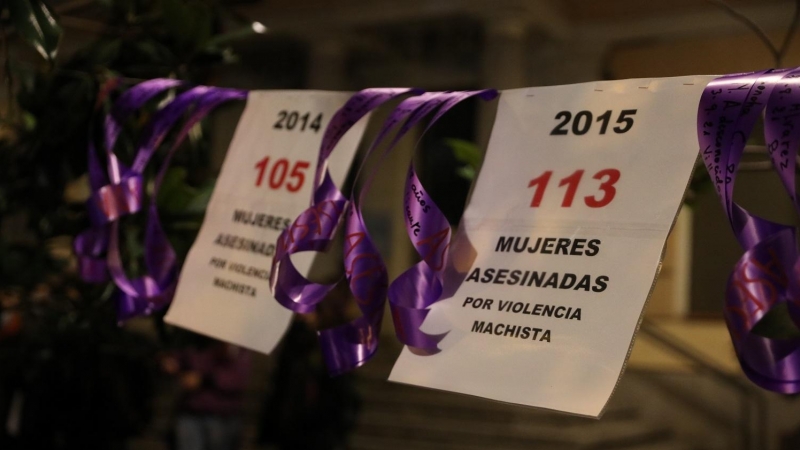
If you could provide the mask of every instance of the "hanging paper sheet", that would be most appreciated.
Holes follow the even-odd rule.
[[[677,213],[697,156],[696,113],[701,91],[713,77],[685,77],[663,79],[598,82],[574,85],[503,91],[485,160],[462,222],[449,250],[442,300],[433,305],[421,329],[433,335],[447,332],[434,355],[405,348],[391,374],[389,380],[599,418],[624,369],[643,310],[658,271],[666,239]]]
[[[331,117],[350,97],[349,93],[310,91],[254,91],[249,94],[247,105],[236,130],[207,210],[204,223],[183,267],[174,300],[165,320],[172,324],[265,353],[271,352],[287,327],[292,313],[278,304],[271,295],[269,288],[270,265],[278,236],[305,207],[311,194],[322,136]],[[361,121],[343,137],[335,153],[328,161],[333,181],[343,183],[367,121]],[[306,275],[313,260],[312,254],[292,258],[299,271]]]

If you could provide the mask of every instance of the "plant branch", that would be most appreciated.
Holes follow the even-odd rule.
[[[706,0],[706,1],[715,5],[722,9],[731,16],[749,28],[764,44],[769,50],[772,55],[776,65],[779,65],[782,58],[780,51],[774,44],[764,30],[757,25],[757,24],[723,0]]]
[[[6,106],[7,106],[4,118],[10,120],[13,116],[14,101],[13,94],[13,82],[11,72],[11,67],[8,46],[5,19],[0,18],[0,36],[4,61],[3,64],[3,82],[5,83],[7,92]]]
[[[779,58],[778,65],[780,66],[783,59],[786,55],[799,25],[800,25],[800,0],[795,0],[795,8],[793,18],[789,28],[780,47],[779,52]]]

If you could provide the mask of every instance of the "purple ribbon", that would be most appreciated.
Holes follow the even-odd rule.
[[[766,389],[782,393],[800,393],[800,339],[769,339],[754,332],[759,321],[775,308],[786,307],[795,323],[800,325],[798,277],[798,258],[795,239],[795,228],[770,221],[752,214],[733,201],[733,188],[737,170],[746,143],[759,117],[765,111],[765,137],[773,165],[797,208],[794,184],[795,159],[800,139],[800,122],[794,119],[800,112],[800,85],[797,70],[780,69],[721,77],[709,83],[702,95],[698,113],[698,134],[700,153],[722,203],[736,238],[746,251],[737,263],[728,281],[726,296],[725,318],[742,370],[753,382]]]
[[[388,101],[407,94],[417,94],[417,90],[402,88],[404,89],[366,89],[355,94],[335,113],[327,127],[322,138],[310,207],[298,216],[289,228],[285,229],[278,238],[270,275],[270,287],[278,303],[295,312],[306,313],[312,312],[336,284],[322,284],[312,282],[297,270],[289,257],[293,254],[305,251],[325,251],[329,246],[349,203],[349,198],[339,190],[333,181],[327,166],[327,161],[335,147],[346,132],[362,118],[370,112]],[[383,130],[367,154],[371,153],[377,143],[386,134]]]
[[[140,83],[122,94],[105,120],[104,144],[108,171],[104,170],[91,138],[88,149],[88,169],[89,181],[92,192],[87,202],[87,209],[92,226],[75,237],[74,248],[78,261],[78,273],[85,282],[100,283],[108,280],[108,269],[105,256],[108,247],[109,231],[108,223],[117,220],[124,215],[137,212],[142,208],[143,192],[143,181],[141,177],[129,177],[123,180],[121,174],[128,169],[121,164],[113,150],[122,128],[121,124],[127,116],[164,91],[181,85],[181,81],[169,79],[156,79]]]
[[[448,266],[448,254],[452,232],[449,222],[433,200],[426,192],[417,175],[412,162],[409,166],[405,189],[404,204],[406,230],[421,260],[403,273],[390,284],[388,295],[397,338],[415,353],[422,355],[431,355],[439,352],[438,344],[447,333],[431,335],[421,331],[420,327],[427,316],[431,305],[443,298],[445,273]],[[499,94],[494,90],[443,93],[428,101],[426,106],[439,109],[426,127],[426,131],[444,114],[462,100],[475,96],[487,101],[494,99]]]
[[[174,153],[186,137],[193,126],[217,106],[227,101],[246,99],[246,91],[199,86],[182,93],[155,114],[145,130],[134,161],[130,168],[120,163],[112,149],[121,130],[120,120],[164,90],[178,86],[180,82],[173,80],[152,80],[141,84],[123,94],[115,106],[115,111],[107,116],[105,124],[105,140],[110,184],[103,185],[102,173],[94,151],[90,147],[90,179],[94,193],[88,205],[94,226],[76,239],[76,251],[81,259],[81,273],[87,281],[104,281],[108,272],[118,289],[117,300],[117,314],[120,321],[164,307],[171,300],[177,279],[177,258],[160,223],[156,202],[157,194]],[[129,279],[123,267],[119,247],[119,217],[141,211],[143,202],[143,171],[157,149],[177,122],[191,107],[191,112],[167,154],[156,177],[146,223],[144,252],[146,275],[135,279]],[[106,260],[101,259],[102,253],[107,253]]]
[[[773,166],[778,173],[782,183],[794,205],[796,210],[800,215],[800,201],[797,197],[795,184],[798,150],[800,146],[800,125],[796,119],[800,114],[800,68],[795,68],[785,75],[777,84],[771,94],[769,106],[765,116],[765,140]],[[787,303],[789,312],[795,324],[800,325],[800,296],[793,285],[793,300]],[[792,271],[793,275],[790,280],[794,283],[800,282],[800,258],[796,258]]]
[[[761,336],[752,331],[763,317],[776,307],[796,304],[798,298],[796,261],[798,256],[795,247],[796,243],[792,231],[784,230],[770,236],[752,247],[738,261],[729,279],[726,296],[725,318],[742,369],[751,381],[768,390],[788,394],[800,392],[800,339],[774,339]]]
[[[388,276],[385,264],[370,236],[362,215],[360,205],[373,180],[377,170],[402,137],[406,135],[414,126],[436,107],[435,100],[443,94],[437,93],[424,93],[418,96],[405,99],[392,113],[384,124],[369,153],[376,148],[397,124],[405,121],[385,150],[369,177],[361,188],[360,195],[352,201],[347,210],[345,221],[344,255],[345,275],[350,289],[363,315],[347,324],[320,331],[319,336],[322,353],[329,371],[333,375],[349,371],[366,363],[377,351],[388,286]],[[364,168],[363,163],[356,178]]]
[[[194,126],[204,117],[220,104],[233,100],[244,100],[247,96],[246,91],[198,86],[178,95],[172,102],[156,113],[141,145],[130,171],[135,176],[140,176],[152,156],[174,125],[188,109],[193,108],[164,159],[155,179],[154,187],[149,207],[145,231],[144,254],[146,274],[135,279],[129,279],[123,267],[119,248],[119,222],[113,222],[111,226],[108,255],[108,265],[112,278],[119,290],[117,305],[118,319],[122,321],[137,315],[148,314],[164,307],[171,301],[176,286],[178,271],[177,257],[161,225],[156,204],[157,195],[172,158],[174,154]]]
[[[340,219],[344,214],[345,230],[344,255],[345,277],[363,315],[347,324],[320,331],[319,336],[323,355],[331,375],[346,372],[362,365],[374,355],[377,349],[388,284],[386,268],[364,222],[359,205],[374,178],[377,169],[403,136],[430,113],[439,109],[431,124],[458,102],[473,95],[481,95],[484,91],[465,93],[427,93],[405,99],[386,120],[367,154],[371,154],[397,124],[403,123],[385,150],[374,170],[363,186],[359,196],[351,202],[337,190],[338,196],[329,194],[334,188],[329,176],[325,177],[314,196],[312,207],[299,216],[291,226],[281,234],[273,261],[271,285],[277,300],[283,305],[297,312],[310,312],[334,286],[311,283],[300,275],[291,263],[289,255],[298,251],[326,249]],[[353,109],[349,103],[362,104],[366,95],[363,91],[352,98],[336,115],[348,115]],[[323,167],[332,147],[323,140],[319,167]],[[410,92],[393,92],[392,97]]]
[[[289,256],[302,251],[323,251],[328,248],[342,218],[345,217],[345,245],[344,254],[346,278],[362,313],[361,317],[347,324],[318,332],[322,351],[330,373],[335,375],[351,370],[367,361],[376,351],[388,280],[384,263],[371,240],[358,210],[351,205],[350,200],[335,185],[327,168],[327,161],[336,145],[345,132],[368,113],[388,101],[407,94],[419,94],[418,90],[402,88],[398,89],[369,89],[358,92],[334,115],[327,127],[322,139],[311,205],[278,238],[271,271],[270,286],[277,301],[288,309],[302,313],[312,312],[336,284],[322,284],[311,282],[298,271]],[[412,112],[405,106],[412,97],[399,104],[393,115],[386,121],[366,155],[370,154],[400,120]]]

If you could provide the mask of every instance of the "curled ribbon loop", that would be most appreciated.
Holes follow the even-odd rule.
[[[105,259],[108,246],[110,228],[107,224],[125,215],[137,212],[142,208],[143,190],[143,181],[141,176],[130,176],[123,179],[122,174],[128,170],[119,161],[113,150],[122,128],[121,124],[125,118],[157,95],[167,90],[182,85],[181,81],[169,79],[154,79],[139,84],[124,92],[116,102],[110,114],[106,116],[104,126],[104,144],[108,171],[104,170],[91,139],[88,148],[88,169],[89,181],[92,193],[87,203],[87,209],[92,226],[75,237],[74,248],[78,261],[78,273],[85,282],[100,283],[108,280],[108,267]]]
[[[798,214],[800,214],[800,201],[797,197],[795,181],[796,177],[798,149],[800,145],[800,125],[797,118],[800,113],[800,68],[795,68],[778,81],[771,93],[768,107],[765,116],[765,140],[772,163]],[[784,266],[790,277],[792,294],[787,304],[789,314],[795,324],[800,328],[800,295],[795,284],[800,282],[800,259],[795,258],[794,267]]]
[[[346,372],[362,365],[372,357],[377,350],[388,286],[388,276],[385,264],[370,236],[359,206],[370,186],[379,167],[400,140],[404,136],[436,106],[431,102],[442,94],[439,93],[424,93],[418,96],[406,99],[398,105],[386,121],[370,149],[370,153],[388,136],[389,132],[399,123],[404,122],[386,149],[358,195],[348,207],[345,228],[344,254],[345,274],[350,289],[362,313],[361,317],[346,324],[320,331],[319,336],[323,356],[330,373],[334,375]],[[365,167],[362,163],[358,173]]]
[[[120,322],[142,314],[147,314],[167,304],[172,295],[172,280],[164,277],[157,279],[151,276],[154,268],[150,265],[151,258],[147,256],[152,253],[158,253],[163,257],[159,268],[171,268],[175,263],[175,255],[161,229],[160,223],[152,215],[148,215],[144,246],[146,269],[146,275],[133,280],[128,278],[123,267],[119,246],[119,221],[111,222],[109,229],[108,267],[112,280],[118,288],[117,297],[117,317]],[[167,133],[190,107],[207,93],[208,87],[196,87],[178,95],[171,102],[155,113],[143,134],[132,169],[120,165],[113,167],[115,159],[109,158],[111,177],[125,178],[139,176],[152,155],[166,137]],[[150,203],[155,203],[156,191]]]
[[[323,355],[330,373],[334,375],[351,370],[367,361],[376,352],[388,281],[385,265],[369,236],[358,208],[335,186],[327,169],[327,160],[336,144],[348,129],[369,112],[388,101],[406,94],[416,94],[420,91],[409,89],[368,89],[355,94],[334,116],[327,128],[323,138],[315,181],[315,189],[310,208],[305,211],[279,236],[273,261],[270,282],[274,296],[279,303],[296,312],[312,312],[336,284],[314,284],[299,273],[290,260],[290,255],[302,251],[314,250],[321,251],[328,247],[342,217],[345,223],[344,263],[346,277],[362,314],[359,318],[347,324],[318,332]],[[403,101],[384,124],[374,142],[367,151],[367,156],[383,141],[393,127],[414,110],[406,107],[416,96]]]
[[[800,127],[793,117],[800,109],[800,88],[797,84],[797,70],[780,69],[721,77],[708,84],[701,98],[698,113],[698,136],[701,155],[738,241],[746,251],[737,263],[728,281],[726,295],[725,318],[743,372],[755,383],[763,388],[782,393],[800,393],[800,340],[767,338],[754,332],[760,321],[775,308],[787,308],[794,321],[800,325],[798,310],[798,258],[795,239],[796,228],[770,221],[752,214],[733,201],[733,187],[739,163],[746,143],[758,119],[765,110],[765,137],[772,162],[793,202],[797,206],[794,184],[795,158],[800,139]]]
[[[438,344],[447,333],[433,335],[423,332],[420,328],[429,311],[430,306],[442,299],[452,231],[449,222],[421,184],[412,162],[409,167],[405,188],[404,205],[406,231],[421,260],[396,278],[389,287],[388,296],[397,338],[417,354],[434,354],[439,352]],[[487,101],[494,99],[499,94],[494,90],[443,93],[437,98],[429,101],[428,105],[438,109],[426,128],[426,132],[440,117],[462,100],[475,96]]]
[[[343,373],[364,364],[376,352],[388,286],[386,267],[370,236],[359,207],[375,176],[377,169],[403,136],[432,112],[438,110],[431,124],[453,106],[465,98],[486,92],[477,92],[427,93],[406,99],[398,105],[383,125],[367,154],[371,154],[397,124],[402,125],[386,148],[380,160],[362,188],[359,196],[350,203],[346,200],[339,204],[328,204],[327,209],[319,207],[324,200],[330,200],[332,196],[321,195],[318,188],[311,208],[298,218],[280,237],[272,271],[272,284],[276,298],[280,303],[297,312],[311,312],[333,286],[313,284],[302,278],[289,264],[288,254],[299,249],[321,249],[327,245],[339,219],[343,213],[345,225],[344,260],[346,278],[363,316],[344,325],[320,331],[319,335],[323,356],[331,374]],[[319,186],[327,186],[331,180],[327,175]],[[321,155],[326,155],[324,142]]]
[[[376,141],[376,146],[397,123],[403,122],[362,188],[359,197],[351,203],[345,227],[345,275],[363,316],[345,325],[321,331],[320,340],[324,358],[331,373],[336,374],[351,370],[363,364],[377,352],[378,341],[388,286],[388,278],[385,265],[367,230],[359,205],[368,191],[380,166],[402,137],[431,113],[437,111],[428,124],[428,129],[447,111],[461,101],[475,95],[485,95],[492,99],[494,91],[471,91],[467,92],[441,92],[427,93],[404,100],[390,115]],[[408,324],[401,318],[411,316],[407,314],[401,317],[400,326]],[[436,339],[419,332],[416,336]],[[412,311],[408,307],[404,312]],[[394,323],[398,323],[397,314]]]
[[[726,297],[725,317],[743,372],[756,384],[766,389],[785,394],[800,392],[800,339],[774,339],[761,336],[753,332],[755,325],[772,310],[783,305],[790,305],[797,301],[797,273],[793,268],[797,259],[796,244],[793,233],[788,230],[783,230],[763,240],[748,250],[737,263],[729,279]]]
[[[313,283],[297,270],[289,257],[293,254],[305,251],[323,251],[327,249],[348,207],[349,198],[344,195],[334,183],[327,167],[327,162],[336,145],[349,129],[370,112],[388,101],[407,94],[416,94],[417,90],[401,88],[399,89],[367,89],[354,94],[343,107],[338,110],[327,126],[322,139],[314,183],[314,190],[310,207],[298,216],[289,228],[285,229],[278,238],[270,274],[270,287],[275,298],[283,306],[297,313],[311,313],[337,283],[329,284]]]
[[[119,222],[111,222],[108,255],[108,265],[112,278],[119,289],[118,302],[118,319],[121,321],[140,314],[148,314],[167,305],[171,301],[176,285],[178,270],[177,257],[161,225],[157,209],[156,198],[172,157],[191,130],[198,122],[220,104],[233,100],[244,100],[247,95],[246,91],[198,86],[179,95],[172,102],[157,113],[149,126],[133,164],[126,176],[139,176],[172,127],[189,109],[193,108],[164,159],[155,180],[153,192],[149,206],[145,234],[144,252],[146,272],[144,276],[131,280],[127,276],[123,267],[119,247]]]

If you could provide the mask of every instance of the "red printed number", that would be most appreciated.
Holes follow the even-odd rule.
[[[284,187],[290,192],[296,192],[301,189],[305,181],[305,172],[310,166],[309,161],[296,161],[290,170],[290,162],[285,158],[278,159],[270,167],[270,157],[266,157],[255,164],[255,168],[258,170],[255,186],[260,187],[263,183],[265,177],[268,173],[267,184],[271,189],[277,190]]]
[[[615,185],[620,178],[620,171],[616,169],[605,169],[596,173],[592,178],[601,182],[598,188],[599,194],[584,196],[584,202],[588,207],[595,208],[603,207],[609,204],[614,198],[616,194],[616,190]],[[561,206],[567,208],[572,206],[576,194],[584,174],[584,170],[580,169],[561,179],[559,183],[559,187],[566,187]],[[545,171],[543,174],[530,180],[528,187],[535,189],[530,206],[532,209],[540,206],[548,184],[553,174],[553,171]]]

